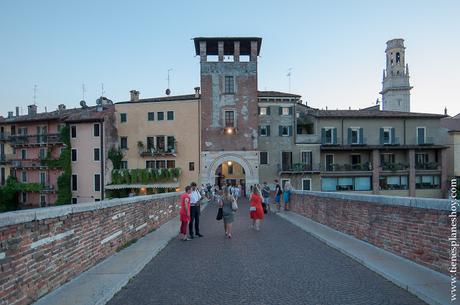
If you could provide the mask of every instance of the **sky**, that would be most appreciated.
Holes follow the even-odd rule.
[[[262,37],[258,79],[259,90],[289,91],[289,80],[286,73],[291,69],[291,92],[298,94],[312,107],[334,109],[356,109],[374,105],[381,89],[382,71],[385,66],[385,53],[386,41],[395,38],[405,38],[406,61],[409,65],[412,89],[411,94],[411,110],[417,112],[443,113],[446,106],[450,115],[460,114],[460,100],[458,87],[460,83],[460,1],[268,1],[146,1],[85,1],[32,1],[17,0],[13,1],[0,1],[0,115],[5,116],[18,105],[25,115],[28,105],[34,103],[34,86],[38,111],[53,111],[62,103],[69,108],[78,107],[83,95],[88,105],[94,105],[104,87],[104,95],[116,102],[129,100],[129,90],[139,90],[141,98],[163,96],[168,85],[167,76],[170,68],[170,88],[173,95],[194,93],[193,88],[199,85],[199,57],[195,56],[192,38],[200,36],[255,36]]]

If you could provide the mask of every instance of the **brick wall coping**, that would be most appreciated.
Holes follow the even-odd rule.
[[[81,212],[103,209],[117,206],[127,204],[177,196],[183,193],[181,192],[175,192],[173,193],[168,193],[120,198],[105,200],[98,202],[81,203],[58,206],[39,208],[24,210],[0,213],[0,227],[23,223],[32,221],[58,217]]]
[[[451,203],[449,199],[421,198],[408,197],[392,196],[376,195],[362,194],[355,194],[336,192],[328,192],[308,191],[294,190],[293,192],[294,194],[305,195],[328,198],[332,198],[346,200],[362,201],[367,202],[384,205],[392,205],[410,207],[414,208],[429,209],[448,211],[450,211],[451,207]]]

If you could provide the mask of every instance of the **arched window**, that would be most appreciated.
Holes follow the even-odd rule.
[[[400,61],[400,54],[398,51],[396,54],[396,63],[399,63]]]

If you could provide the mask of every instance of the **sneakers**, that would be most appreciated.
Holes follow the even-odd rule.
[[[199,237],[203,237],[203,235],[198,233],[199,234],[195,234]]]

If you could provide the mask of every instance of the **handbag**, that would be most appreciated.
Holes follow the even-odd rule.
[[[234,211],[238,210],[238,206],[236,200],[233,200],[232,203],[232,210]]]
[[[222,220],[223,218],[223,209],[222,207],[218,209],[218,214],[217,212],[216,220]]]
[[[251,212],[255,212],[257,210],[255,206],[251,206],[250,209]]]

